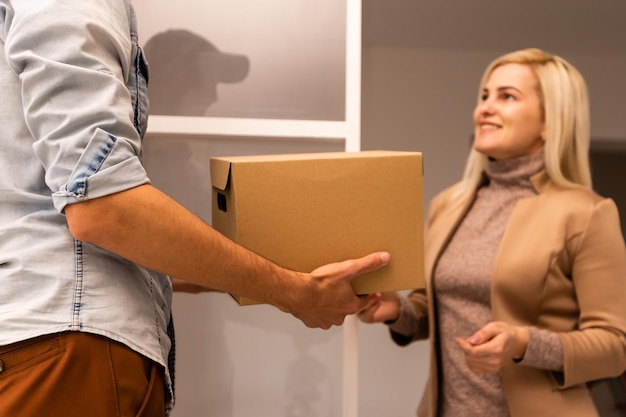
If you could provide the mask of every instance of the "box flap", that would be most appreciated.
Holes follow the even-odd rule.
[[[230,175],[231,163],[229,160],[221,158],[210,158],[210,174],[211,178],[212,186],[217,188],[221,190],[225,190],[227,188]]]

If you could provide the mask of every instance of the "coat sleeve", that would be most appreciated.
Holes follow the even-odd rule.
[[[612,199],[602,199],[596,202],[587,224],[580,233],[572,237],[568,243],[573,255],[572,276],[580,309],[579,325],[577,330],[559,334],[563,344],[564,356],[564,369],[561,382],[562,387],[568,387],[588,381],[619,375],[626,369],[626,251],[617,208]]]

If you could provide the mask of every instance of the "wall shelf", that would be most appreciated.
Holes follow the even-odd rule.
[[[320,121],[264,119],[228,118],[203,117],[168,116],[151,116],[149,122],[148,135],[173,136],[177,135],[190,136],[244,136],[273,138],[297,138],[301,137],[309,139],[318,138],[324,140],[334,140],[343,141],[347,134],[347,124],[342,121]]]

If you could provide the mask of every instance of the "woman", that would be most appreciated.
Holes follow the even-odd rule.
[[[412,291],[407,298],[395,293],[371,294],[358,314],[363,322],[386,322],[395,343],[402,345],[429,337],[431,349],[430,379],[418,410],[418,416],[442,416],[585,417],[598,415],[585,382],[620,375],[626,367],[626,253],[615,202],[593,193],[588,159],[589,137],[589,107],[585,82],[576,68],[561,58],[537,49],[524,49],[497,58],[487,68],[481,81],[478,102],[474,111],[475,137],[462,180],[434,198],[429,209],[425,257],[427,282],[425,290]]]

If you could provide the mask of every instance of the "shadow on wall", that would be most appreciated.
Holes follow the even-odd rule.
[[[284,417],[311,417],[332,416],[336,414],[334,408],[336,391],[330,383],[331,378],[328,373],[327,366],[301,347],[298,351],[298,357],[288,365],[285,380],[285,390],[286,408]]]
[[[239,83],[247,77],[249,70],[249,59],[243,55],[221,52],[210,42],[204,38],[187,30],[171,29],[155,35],[148,40],[143,49],[149,63],[150,75],[148,87],[150,100],[150,114],[160,115],[204,116],[210,106],[218,100],[217,83]]]

